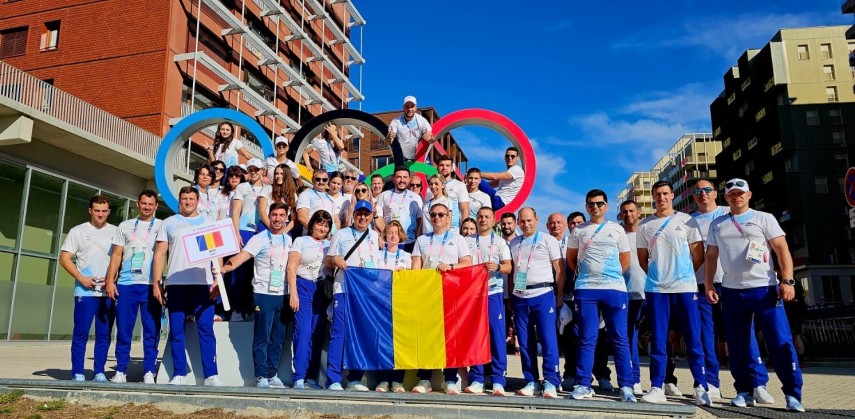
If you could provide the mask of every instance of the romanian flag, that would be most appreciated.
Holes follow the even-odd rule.
[[[351,267],[344,270],[344,294],[346,322],[344,368],[362,370],[429,369],[451,368],[485,364],[491,361],[489,333],[487,294],[488,275],[483,264],[440,273],[432,269],[396,271]]]
[[[212,231],[214,232],[207,233],[203,235],[199,235],[196,239],[198,246],[199,251],[206,251],[213,250],[224,245],[223,240],[221,233],[218,231]]]

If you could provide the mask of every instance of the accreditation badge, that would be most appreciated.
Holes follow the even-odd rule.
[[[136,277],[143,275],[143,272],[145,260],[145,255],[146,247],[144,246],[140,248],[134,248],[131,259],[131,267],[130,271],[132,275]]]
[[[748,248],[746,255],[746,260],[751,262],[757,264],[767,261],[766,257],[766,243],[753,240],[749,240]]]
[[[523,292],[526,290],[527,282],[527,272],[516,272],[514,278],[514,292]]]
[[[283,290],[284,284],[285,273],[281,265],[280,266],[272,270],[268,290],[272,293],[278,293]]]

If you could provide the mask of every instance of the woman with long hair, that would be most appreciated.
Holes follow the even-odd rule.
[[[205,218],[206,222],[217,221],[219,201],[219,187],[213,182],[214,176],[214,170],[212,166],[205,164],[196,169],[194,176],[194,187],[199,191],[198,213]]]
[[[475,219],[470,217],[466,217],[461,223],[459,231],[461,236],[466,237],[471,236],[477,233],[477,228]]]
[[[344,182],[344,176],[342,172],[333,172],[330,176],[328,193],[333,200],[334,204],[334,210],[332,216],[337,218],[340,226],[346,218],[342,216],[342,209],[346,202],[351,201],[351,195],[343,192],[342,190]]]
[[[449,210],[452,206],[447,194],[444,181],[440,175],[433,175],[428,180],[429,187],[432,194],[429,194],[433,198],[424,200],[423,213],[423,218],[419,235],[427,234],[433,231],[431,222],[429,215],[431,207],[436,204],[444,204]]]
[[[269,219],[267,214],[270,207],[273,203],[282,202],[288,206],[286,227],[284,229],[285,233],[289,233],[294,227],[296,196],[296,187],[287,163],[276,166],[273,172],[273,182],[270,186],[269,193],[259,196],[258,209],[258,213],[262,223],[269,228]]]
[[[371,202],[371,196],[369,187],[364,183],[359,182],[354,188],[352,197],[347,201],[344,202],[340,210],[343,220],[342,228],[349,227],[353,222],[353,209],[356,202],[360,200]]]
[[[238,165],[240,156],[247,160],[253,158],[245,148],[241,140],[234,138],[235,134],[235,129],[233,124],[229,122],[222,122],[218,125],[213,144],[208,147],[208,163],[218,160],[223,161],[227,168]]]
[[[210,164],[214,171],[214,178],[213,183],[216,185],[221,186],[225,183],[226,179],[225,174],[226,176],[227,169],[225,163],[219,160],[212,161]]]
[[[227,169],[227,173],[223,186],[220,190],[218,210],[219,209],[217,219],[231,219],[231,215],[232,203],[235,191],[240,183],[245,182],[245,177],[243,174],[243,170],[238,166],[234,166]]]
[[[287,153],[289,146],[289,141],[283,136],[278,136],[274,142],[274,153],[265,159],[265,165],[264,182],[267,184],[274,184],[274,171],[277,166],[286,165],[290,172],[292,180],[292,183],[300,179],[299,171],[295,163],[287,157]]]

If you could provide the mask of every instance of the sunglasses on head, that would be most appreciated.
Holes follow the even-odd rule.
[[[429,212],[430,218],[444,218],[449,214],[445,213],[441,213],[431,212],[430,214]]]
[[[323,183],[329,182],[327,181],[329,180],[328,178],[324,178],[316,177],[312,179],[316,182]]]
[[[745,182],[740,180],[741,181],[730,181],[726,183],[726,188],[731,188],[735,186],[738,187],[745,187],[746,185],[746,183]]]
[[[703,193],[710,194],[713,192],[713,188],[711,187],[701,187],[703,188],[699,188],[695,189],[694,194],[697,195],[702,195]]]
[[[597,208],[601,208],[605,206],[606,204],[606,202],[602,201],[599,201],[595,202],[589,202],[585,205],[589,208],[593,208],[596,206]]]

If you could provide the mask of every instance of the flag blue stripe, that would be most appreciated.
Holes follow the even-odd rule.
[[[346,319],[344,363],[347,369],[364,370],[394,370],[394,351],[392,329],[392,271],[383,269],[374,269],[350,267],[344,270],[344,287],[345,315]]]

